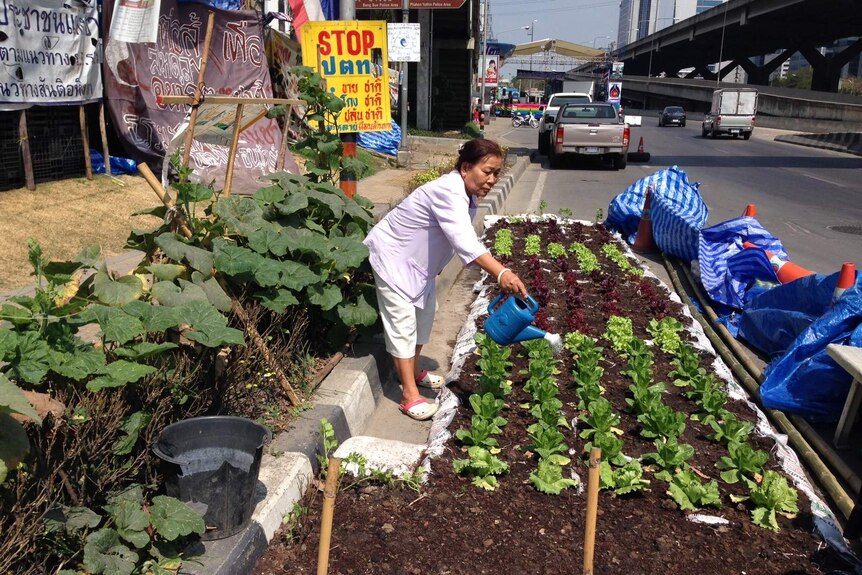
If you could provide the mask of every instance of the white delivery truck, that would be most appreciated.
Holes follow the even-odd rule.
[[[726,88],[714,90],[710,111],[704,115],[702,126],[702,136],[715,138],[721,134],[727,134],[735,138],[741,136],[748,141],[753,131],[755,122],[757,98],[758,93],[756,89],[750,88]]]

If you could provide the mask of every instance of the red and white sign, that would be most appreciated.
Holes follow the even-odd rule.
[[[497,87],[499,75],[498,64],[498,55],[485,55],[484,62],[482,69],[482,73],[484,74],[484,83],[486,87]]]

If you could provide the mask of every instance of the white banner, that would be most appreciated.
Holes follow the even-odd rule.
[[[0,0],[0,105],[0,109],[21,108],[13,104],[37,105],[80,104],[102,99],[100,28],[95,0]]]
[[[132,43],[153,43],[157,42],[160,8],[160,0],[118,0],[115,5],[115,10],[112,18],[110,36],[114,40]]]

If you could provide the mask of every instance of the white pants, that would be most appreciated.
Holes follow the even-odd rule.
[[[419,308],[408,302],[375,273],[376,293],[379,311],[384,328],[384,337],[387,352],[396,358],[403,359],[414,358],[417,345],[424,345],[429,341],[437,308],[436,287],[432,288],[426,296],[424,308]]]

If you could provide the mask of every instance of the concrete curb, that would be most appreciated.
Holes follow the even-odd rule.
[[[250,572],[258,559],[262,556],[284,517],[302,497],[320,468],[316,455],[322,451],[322,440],[318,425],[321,419],[326,419],[333,425],[339,443],[363,433],[367,422],[383,395],[382,382],[391,375],[391,362],[383,349],[382,338],[355,348],[352,355],[344,358],[323,381],[316,391],[311,409],[302,413],[297,423],[288,430],[276,435],[264,454],[255,496],[257,503],[250,525],[238,534],[222,540],[203,542],[189,552],[180,573],[186,575],[237,575]],[[480,234],[484,215],[500,213],[511,190],[531,162],[531,156],[519,156],[511,169],[480,204],[473,226]],[[453,260],[438,277],[438,299],[444,299],[463,267],[460,261]]]
[[[821,133],[778,135],[773,140],[810,147],[830,150],[845,153],[862,156],[862,133],[858,132],[843,132],[839,133]]]

